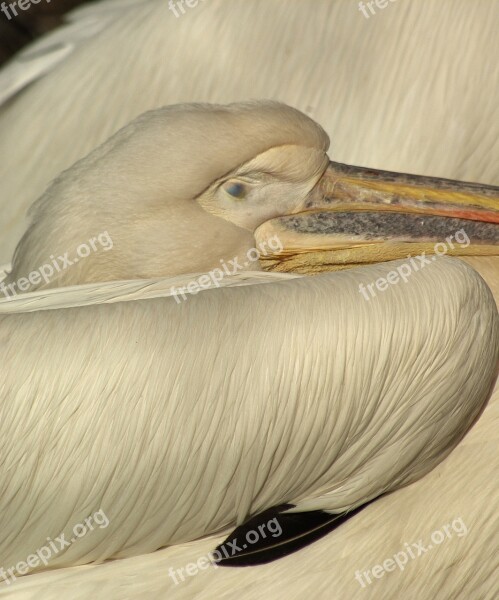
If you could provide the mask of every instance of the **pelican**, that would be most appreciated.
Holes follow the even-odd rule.
[[[283,254],[296,253],[302,236],[310,265],[342,243],[354,251],[375,242],[356,228],[371,206],[379,209],[379,195],[368,196],[374,179],[392,197],[379,226],[388,228],[376,243],[387,255],[400,249],[390,238],[396,214],[437,219],[433,224],[475,227],[476,242],[454,250],[494,253],[497,231],[496,188],[400,176],[351,169],[356,177],[341,178],[346,168],[328,161],[328,137],[317,124],[297,110],[272,101],[228,105],[177,105],[145,113],[58,177],[32,208],[32,223],[18,245],[5,285],[12,285],[36,270],[41,261],[104,227],[113,240],[113,247],[61,270],[54,279],[0,302],[3,376],[2,420],[2,564],[14,565],[62,532],[70,539],[72,526],[104,506],[110,524],[51,557],[50,568],[133,557],[225,532],[275,505],[290,504],[296,512],[320,510],[343,514],[422,478],[449,454],[483,410],[496,377],[499,354],[499,318],[492,294],[478,274],[462,262],[432,257],[429,264],[372,302],[359,293],[361,286],[386,277],[405,262],[399,261],[313,277],[244,272],[187,299],[180,307],[171,296],[171,287],[233,255],[240,260],[269,233],[283,236]],[[347,213],[355,230],[347,244],[331,226]],[[394,306],[407,307],[401,319],[393,323]],[[356,195],[345,213],[345,192]],[[310,216],[322,215],[310,234]],[[212,150],[208,159],[203,150],[208,140]],[[223,359],[214,369],[212,356]],[[261,348],[256,357],[246,349]],[[228,143],[241,137],[243,145]],[[308,225],[305,235],[297,224]]]
[[[495,54],[494,17],[498,5],[485,1],[475,8],[471,19],[467,2],[439,2],[420,8],[400,3],[366,21],[349,2],[326,2],[292,8],[281,2],[233,2],[230,9],[216,0],[201,5],[177,22],[161,1],[135,2],[125,14],[117,3],[108,2],[75,14],[56,45],[44,39],[45,51],[24,54],[8,84],[23,85],[17,75],[29,65],[35,68],[34,83],[8,102],[0,115],[3,197],[1,262],[7,262],[28,225],[23,212],[59,172],[81,158],[137,114],[164,104],[188,100],[225,102],[257,96],[282,99],[317,118],[333,138],[335,160],[397,170],[493,183],[497,178],[494,88],[491,56]],[[68,589],[85,599],[97,585],[118,596],[125,580],[128,595],[140,597],[151,593],[171,597],[230,597],[236,589],[239,597],[267,595],[298,598],[314,589],[319,597],[354,597],[360,593],[398,597],[401,592],[418,597],[493,597],[495,562],[481,559],[493,547],[497,500],[495,488],[497,411],[497,390],[482,417],[450,456],[423,479],[375,502],[342,528],[294,556],[255,570],[209,570],[174,587],[165,574],[170,566],[182,567],[213,549],[217,538],[171,547],[155,553],[97,566],[31,576],[16,582],[16,595],[26,597],[58,597]],[[353,576],[357,569],[368,568],[460,515],[473,533],[449,545],[444,544],[400,571],[390,572],[363,589]],[[303,256],[293,249],[283,261],[270,261],[272,267],[320,270],[324,259],[329,267],[348,262],[338,251],[320,257],[309,248]],[[497,258],[466,258],[482,275],[498,298]],[[52,61],[53,73],[40,77],[49,67],[35,64],[38,59]],[[242,28],[237,24],[249,21],[253,27]],[[122,284],[108,292],[114,298]],[[216,38],[218,45],[199,42]],[[306,46],[295,41],[314,40]],[[435,511],[428,517],[428,504]]]

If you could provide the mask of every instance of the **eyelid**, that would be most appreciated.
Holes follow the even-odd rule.
[[[243,175],[238,175],[230,177],[223,182],[224,183],[228,183],[226,182],[232,181],[236,183],[240,183],[244,185],[253,185],[258,182],[256,176],[252,178],[250,174],[245,174]]]

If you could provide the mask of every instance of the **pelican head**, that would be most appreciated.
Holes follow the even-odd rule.
[[[331,163],[327,155],[329,138],[320,126],[301,112],[278,102],[257,101],[224,106],[199,104],[169,106],[143,114],[83,159],[59,176],[31,209],[32,223],[18,245],[7,282],[18,280],[52,259],[71,252],[76,246],[104,232],[112,239],[112,252],[97,251],[69,269],[62,270],[49,282],[40,282],[31,288],[109,280],[159,277],[210,270],[235,256],[245,269],[261,269],[263,262],[243,262],[248,250],[273,238],[283,240],[266,251],[268,269],[311,272],[347,265],[398,258],[408,244],[432,242],[466,224],[471,226],[477,244],[461,252],[495,254],[497,249],[499,213],[497,188],[374,171]],[[461,253],[459,245],[452,253]]]

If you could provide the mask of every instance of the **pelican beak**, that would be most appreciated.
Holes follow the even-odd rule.
[[[281,241],[282,251],[262,257],[263,267],[268,270],[308,273],[348,268],[363,264],[382,262],[422,254],[447,254],[456,256],[499,255],[499,187],[382,171],[330,162],[324,174],[299,208],[291,214],[278,217],[264,223],[255,232],[257,244],[276,236]]]

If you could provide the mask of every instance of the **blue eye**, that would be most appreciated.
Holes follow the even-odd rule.
[[[246,193],[246,187],[240,183],[228,182],[224,187],[225,191],[230,195],[236,198],[242,198]]]

